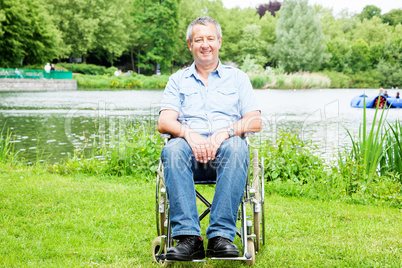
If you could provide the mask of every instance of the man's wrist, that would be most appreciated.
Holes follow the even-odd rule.
[[[234,129],[229,127],[228,129],[227,127],[227,131],[229,136],[228,138],[231,138],[235,136],[235,132]]]

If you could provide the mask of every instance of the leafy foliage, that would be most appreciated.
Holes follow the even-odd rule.
[[[263,150],[266,151],[265,158],[265,164],[267,180],[270,181],[278,180],[285,181],[292,181],[296,183],[304,184],[308,181],[318,179],[325,175],[322,159],[314,155],[311,148],[312,144],[302,141],[297,134],[295,135],[283,132],[280,132],[277,140],[274,146],[266,144]]]
[[[384,23],[387,23],[392,26],[395,26],[399,24],[402,24],[402,9],[394,9],[390,11],[382,16],[382,19]]]
[[[48,167],[48,171],[52,173],[66,174],[70,174],[79,172],[91,174],[97,174],[118,175],[122,176],[131,175],[137,175],[140,173],[144,175],[151,175],[156,171],[161,149],[161,141],[159,136],[155,135],[156,129],[147,125],[139,124],[134,124],[126,128],[124,132],[120,133],[109,144],[105,144],[100,141],[98,141],[89,153],[89,157],[83,148],[79,148],[75,151],[74,156],[70,157],[66,162],[52,165]]]
[[[287,72],[308,71],[313,71],[318,70],[326,58],[325,50],[324,37],[319,19],[312,8],[308,6],[308,2],[303,0],[288,0],[283,2],[278,22],[276,28],[277,41],[272,52],[277,60],[279,65],[283,67]]]
[[[134,21],[138,32],[136,37],[137,41],[137,50],[145,46],[146,46],[146,58],[159,64],[163,67],[170,66],[173,60],[177,41],[176,32],[178,24],[179,0],[167,0],[161,1],[149,0],[145,1],[141,0],[135,0],[133,3],[136,9],[134,15]],[[141,65],[146,68],[152,69],[152,65]]]
[[[56,57],[58,53],[57,40],[59,33],[55,28],[51,21],[48,13],[42,4],[40,0],[4,0],[0,2],[0,37],[0,65],[6,67],[12,67],[20,65],[23,61],[30,64],[43,63]]]
[[[364,7],[362,12],[359,15],[360,19],[363,21],[364,19],[368,19],[369,20],[376,16],[378,17],[381,16],[381,9],[377,7],[374,5],[368,5]]]
[[[222,1],[196,0],[118,0],[114,1],[100,0],[45,1],[41,0],[2,0],[0,4],[0,67],[20,67],[21,63],[39,66],[49,61],[62,60],[71,57],[82,57],[83,61],[99,64],[118,65],[120,69],[145,70],[149,74],[156,71],[157,64],[161,65],[161,70],[166,73],[190,64],[194,60],[186,42],[186,31],[190,22],[200,16],[210,16],[216,19],[221,25],[223,33],[223,44],[219,55],[222,62],[230,61],[240,67],[247,55],[263,68],[268,66],[289,72],[325,70],[339,72],[356,78],[352,84],[371,87],[377,86],[386,87],[402,87],[400,76],[401,63],[402,9],[395,9],[383,15],[380,14],[381,10],[374,6],[366,6],[360,14],[356,15],[345,10],[335,17],[332,10],[319,5],[309,6],[306,0],[286,0],[282,3],[273,0],[257,9],[251,8],[225,8]],[[361,72],[374,73],[375,83],[369,76],[365,82]],[[260,75],[254,77],[255,83],[261,85],[264,78]]]
[[[53,16],[54,23],[62,33],[62,43],[59,45],[64,48],[58,56],[63,57],[70,56],[79,57],[84,56],[85,63],[85,56],[91,51],[95,51],[94,55],[105,55],[109,62],[113,64],[113,60],[117,57],[121,56],[126,47],[128,36],[125,32],[128,19],[129,11],[128,7],[129,1],[127,0],[110,1],[102,0],[94,0],[90,1],[76,0],[68,1],[57,0],[53,1],[47,1],[46,3],[50,12]]]

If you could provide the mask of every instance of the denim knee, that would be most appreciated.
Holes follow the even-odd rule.
[[[188,144],[185,139],[181,138],[176,138],[169,140],[169,141],[164,147],[161,153],[162,162],[164,163],[164,166],[168,166],[172,168],[176,167],[176,168],[180,167],[180,163],[186,162],[185,163],[192,161],[191,160],[192,152],[191,148]]]
[[[245,140],[237,136],[234,137],[226,140],[222,143],[222,144],[217,153],[217,157],[222,159],[223,160],[231,162],[234,166],[241,165],[248,165],[249,161],[249,157],[248,148]]]

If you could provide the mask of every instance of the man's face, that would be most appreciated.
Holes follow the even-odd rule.
[[[220,36],[219,40],[217,36],[217,31],[215,25],[211,23],[207,25],[197,24],[193,26],[192,43],[190,43],[190,40],[187,40],[190,51],[193,51],[194,59],[197,65],[201,65],[218,64],[218,52],[221,47],[221,43],[222,39]]]

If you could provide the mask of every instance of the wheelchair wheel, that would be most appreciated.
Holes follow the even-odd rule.
[[[251,255],[251,258],[248,260],[246,262],[247,265],[251,266],[255,264],[255,251],[254,242],[252,238],[248,238],[247,241],[247,249],[248,253],[252,254]]]
[[[253,153],[253,179],[252,186],[255,190],[255,198],[258,204],[254,204],[260,207],[259,211],[254,210],[253,218],[253,222],[255,238],[255,249],[258,253],[260,251],[261,231],[260,233],[262,223],[260,218],[261,216],[262,207],[261,203],[262,194],[261,192],[262,188],[260,185],[261,181],[260,176],[259,174],[261,170],[259,165],[259,161],[258,150],[254,148]]]
[[[155,255],[159,252],[161,246],[164,246],[160,244],[162,244],[162,240],[160,236],[159,236],[155,238],[152,244],[152,257],[154,261],[159,263],[164,267],[170,266],[169,265],[170,263],[163,262],[160,258]],[[165,247],[162,252],[164,254],[166,254],[166,247]]]

